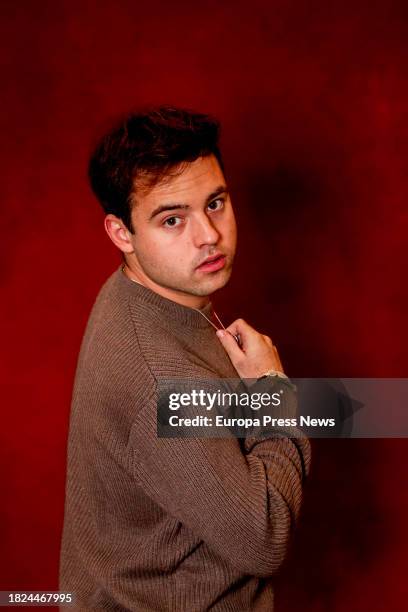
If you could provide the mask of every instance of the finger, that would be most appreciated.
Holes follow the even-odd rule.
[[[265,341],[269,346],[274,347],[273,341],[272,340],[269,336],[262,334],[263,337]]]
[[[239,359],[241,359],[244,354],[234,337],[229,331],[225,330],[217,330],[216,334],[230,358],[234,365]]]
[[[242,319],[238,319],[231,324],[225,329],[229,332],[234,336],[239,336],[241,345],[243,349],[249,346],[251,340],[259,335],[257,331]]]
[[[234,334],[255,331],[245,320],[240,318],[241,319],[237,319],[230,324],[226,329],[232,333]]]

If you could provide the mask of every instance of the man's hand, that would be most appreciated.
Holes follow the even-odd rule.
[[[271,369],[283,373],[282,365],[276,348],[273,344],[271,338],[258,332],[242,319],[237,319],[224,330],[219,330],[216,332],[233,365],[241,378],[258,378]],[[242,349],[240,348],[233,336],[239,334]]]

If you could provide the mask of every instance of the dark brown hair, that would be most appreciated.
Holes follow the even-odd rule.
[[[88,174],[92,189],[102,206],[106,214],[111,213],[121,219],[129,230],[134,233],[131,223],[131,212],[133,197],[139,187],[149,188],[161,181],[181,171],[184,163],[193,161],[202,156],[214,154],[223,170],[224,168],[219,146],[220,123],[212,117],[189,110],[164,106],[142,112],[130,114],[116,127],[102,138],[90,158]]]

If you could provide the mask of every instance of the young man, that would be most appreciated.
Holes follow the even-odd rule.
[[[123,264],[112,274],[99,293],[88,322],[77,366],[70,422],[66,500],[60,571],[60,589],[75,593],[77,610],[131,610],[137,612],[270,611],[274,608],[271,578],[283,561],[292,527],[300,509],[302,481],[309,468],[310,446],[304,436],[236,439],[160,438],[157,434],[157,381],[162,378],[259,378],[269,371],[282,373],[282,366],[272,341],[239,318],[223,332],[214,331],[215,318],[209,296],[229,282],[236,245],[236,225],[218,143],[218,122],[204,115],[166,107],[131,116],[102,140],[90,160],[91,185],[105,212],[105,230],[123,255]]]

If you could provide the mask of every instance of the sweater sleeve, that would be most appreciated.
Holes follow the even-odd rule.
[[[309,469],[310,457],[310,443],[300,431],[293,429],[288,434],[264,438],[252,436],[241,442],[236,438],[161,438],[157,436],[156,397],[153,393],[141,406],[129,436],[128,448],[130,468],[139,486],[162,508],[188,528],[229,563],[245,574],[262,577],[274,574],[284,559],[292,527],[299,513],[302,496],[302,483]]]

